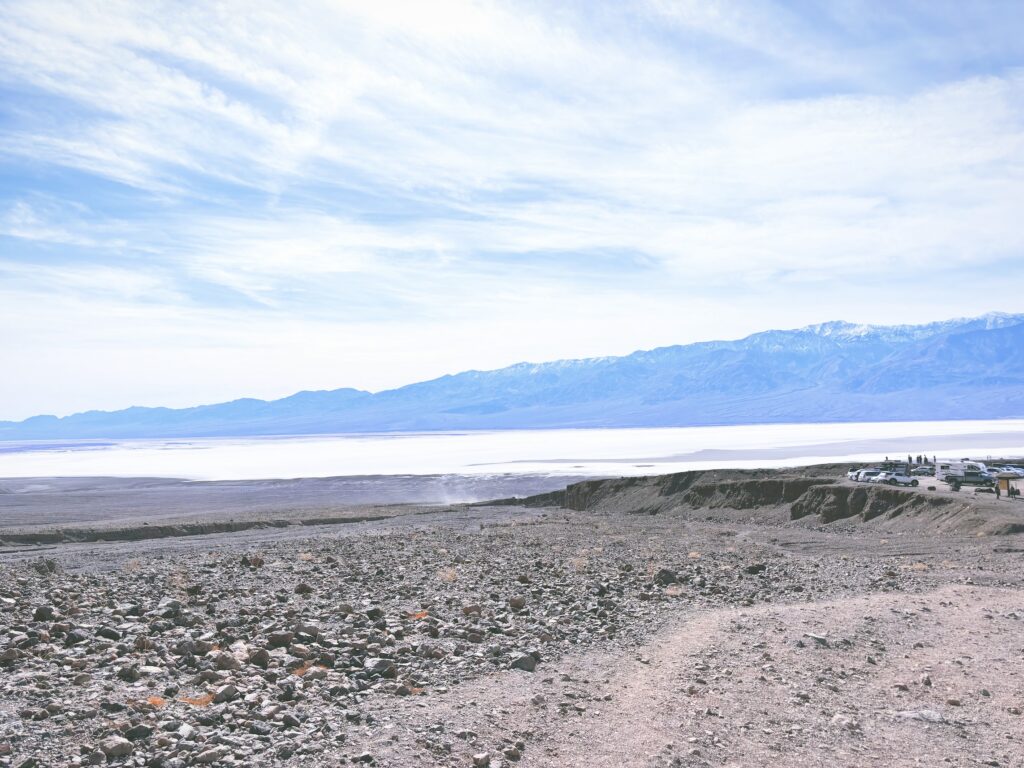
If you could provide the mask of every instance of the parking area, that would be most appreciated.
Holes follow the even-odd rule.
[[[873,464],[851,466],[846,474],[846,479],[853,482],[926,489],[930,491],[960,492],[965,491],[993,495],[996,499],[1019,500],[1024,489],[1024,461],[1019,458],[1013,459],[982,460],[967,458],[949,459],[921,456],[908,456],[906,461],[887,458]]]

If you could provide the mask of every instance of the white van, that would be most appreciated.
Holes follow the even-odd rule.
[[[984,463],[966,460],[939,460],[935,469],[935,480],[948,483],[952,487],[957,488],[961,485],[991,485],[993,481]]]

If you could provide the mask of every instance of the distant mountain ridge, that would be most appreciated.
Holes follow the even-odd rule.
[[[920,325],[878,326],[831,322],[793,330],[770,330],[735,341],[712,341],[640,351],[624,356],[518,364],[492,371],[468,371],[377,393],[351,389],[303,392],[275,401],[248,399],[182,409],[135,407],[113,412],[91,411],[64,417],[38,416],[19,422],[0,422],[0,440],[288,435],[366,432],[579,427],[643,427],[795,422],[1024,418],[1024,314],[994,314]]]

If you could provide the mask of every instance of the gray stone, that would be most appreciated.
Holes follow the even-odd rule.
[[[100,742],[100,749],[107,758],[128,756],[132,754],[134,749],[133,744],[127,739],[118,735],[113,735],[106,738]]]
[[[514,656],[510,664],[510,668],[517,669],[529,672],[533,672],[536,668],[537,660],[532,654],[522,653]]]
[[[365,660],[363,666],[364,670],[371,674],[387,678],[395,678],[397,675],[397,670],[394,662],[389,659],[375,658],[370,657]]]
[[[947,722],[941,713],[931,710],[923,709],[922,710],[902,711],[895,713],[901,719],[915,720],[931,723],[942,723]]]
[[[40,622],[49,621],[53,619],[56,612],[52,606],[39,606],[34,610],[33,617],[34,621]]]
[[[213,699],[214,703],[222,703],[231,701],[238,697],[238,693],[236,687],[231,684],[227,684],[218,689],[215,694]]]
[[[125,731],[124,736],[132,741],[137,741],[148,738],[153,733],[153,728],[144,724],[138,724]]]
[[[97,629],[96,635],[111,640],[116,641],[121,639],[121,633],[112,627],[104,626]]]
[[[676,572],[667,568],[661,568],[655,575],[653,580],[655,584],[663,586],[676,583],[678,582],[678,577]]]
[[[286,647],[291,644],[295,633],[287,631],[272,632],[268,637],[268,645],[273,648],[280,647]]]
[[[208,764],[216,762],[222,759],[229,752],[224,748],[222,746],[202,751],[193,758],[194,762],[202,764]]]
[[[89,639],[89,635],[82,628],[76,628],[68,632],[65,640],[66,644],[71,645],[79,644],[85,642]]]
[[[217,669],[223,671],[234,670],[238,670],[241,665],[238,659],[230,653],[224,651],[217,653],[214,659],[214,664]]]

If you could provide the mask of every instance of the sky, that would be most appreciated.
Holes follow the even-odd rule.
[[[536,2],[346,0],[186,2],[0,0],[0,420],[138,405],[179,406],[349,386],[375,391],[466,369],[494,369],[515,362],[608,355],[840,319],[863,323],[910,323],[1023,309],[1024,271],[1024,6],[1020,2],[684,0]]]

